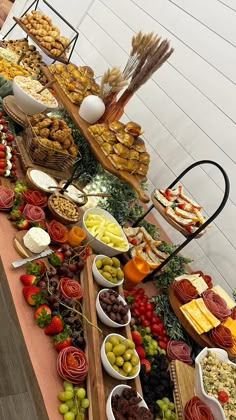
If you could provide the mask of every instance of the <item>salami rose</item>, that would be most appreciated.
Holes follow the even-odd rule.
[[[82,288],[81,288],[80,284],[76,281],[66,277],[62,277],[64,278],[61,278],[59,284],[59,288],[63,296],[67,298],[73,298],[78,300],[82,298],[83,294]]]
[[[7,188],[3,186],[0,186],[0,210],[10,209],[13,205],[14,199],[14,192],[10,189]]]
[[[63,349],[59,352],[57,360],[57,370],[59,375],[65,380],[77,385],[83,382],[87,375],[88,371],[88,363],[84,352],[76,347],[71,346]]]
[[[62,224],[59,222],[55,220],[52,220],[51,222],[47,224],[47,226],[48,232],[51,238],[51,240],[57,243],[63,243],[67,242],[68,238],[68,231],[66,227]]]
[[[173,340],[168,341],[167,350],[167,355],[170,361],[171,360],[179,360],[185,363],[190,365],[193,363],[191,358],[190,355],[190,349],[188,345],[185,342]]]
[[[41,208],[46,207],[47,203],[47,196],[44,194],[38,191],[30,190],[24,190],[22,194],[26,202],[27,203],[36,206],[43,207]]]
[[[211,339],[218,347],[227,348],[231,348],[234,344],[234,342],[231,331],[226,327],[222,325],[219,325],[219,326],[213,329],[209,332],[209,335]]]
[[[230,315],[233,320],[236,320],[236,307],[234,307],[231,312],[231,315]]]
[[[213,291],[213,290],[208,289],[202,293],[202,297],[204,301],[205,304],[212,314],[221,321],[228,317],[231,313],[230,309],[228,309],[227,305],[224,299]]]
[[[183,279],[179,281],[173,281],[172,286],[176,295],[181,302],[186,303],[192,300],[193,299],[197,298],[198,294],[197,290],[188,279]]]
[[[26,204],[26,205],[23,211],[23,216],[26,220],[31,221],[40,221],[45,219],[45,214],[43,210],[40,207],[29,204]]]
[[[187,420],[214,420],[213,414],[212,413],[209,407],[202,401],[197,397],[196,396],[189,400],[186,404],[184,410],[184,419]]]

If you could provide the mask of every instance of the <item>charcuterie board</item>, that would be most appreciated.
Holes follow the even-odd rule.
[[[178,360],[175,360],[170,363],[170,372],[171,378],[174,384],[174,398],[177,417],[178,420],[184,420],[184,409],[186,402],[190,400],[194,395],[194,367],[188,365]]]
[[[112,389],[117,385],[121,383],[127,383],[138,391],[142,396],[142,391],[139,377],[135,378],[134,380],[122,381],[115,379],[108,375],[102,368],[100,352],[101,346],[104,339],[108,334],[114,333],[118,333],[131,339],[131,331],[129,325],[125,327],[119,328],[119,330],[108,327],[101,323],[97,318],[95,302],[97,294],[100,289],[93,279],[92,270],[92,263],[95,256],[91,256],[86,260],[86,265],[81,275],[80,281],[84,292],[83,303],[83,312],[88,319],[93,323],[94,327],[86,323],[86,339],[89,344],[87,347],[87,355],[89,362],[89,378],[88,397],[92,403],[88,414],[89,420],[106,420],[106,408],[105,410],[106,401]],[[120,285],[118,291],[122,296],[123,289]],[[97,326],[101,329],[102,333],[98,330]]]
[[[171,285],[170,285],[168,290],[170,303],[175,314],[179,320],[181,324],[186,331],[192,338],[197,344],[203,348],[206,347],[212,348],[216,347],[215,343],[212,341],[206,333],[200,334],[199,335],[188,321],[180,309],[180,308],[183,304],[174,293],[174,290]],[[235,359],[235,355],[231,354],[227,349],[225,349],[227,352],[230,359]]]

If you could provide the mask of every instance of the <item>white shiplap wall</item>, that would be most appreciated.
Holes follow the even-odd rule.
[[[141,29],[145,31],[154,31],[169,39],[175,50],[168,63],[164,65],[128,104],[124,118],[134,120],[142,124],[145,131],[144,136],[152,157],[149,174],[150,192],[154,186],[164,188],[188,165],[199,159],[213,159],[222,165],[228,173],[231,183],[230,198],[223,212],[208,231],[207,235],[191,244],[184,250],[184,254],[194,258],[192,266],[213,275],[215,282],[219,282],[229,291],[236,287],[236,110],[236,6],[234,0],[162,0],[97,0],[93,2],[86,0],[69,0],[66,5],[62,0],[53,1],[58,10],[74,25],[79,25],[80,36],[73,59],[78,64],[85,63],[93,67],[97,75],[101,75],[106,68],[111,65],[124,66],[130,49],[130,40],[134,33]],[[223,179],[216,169],[209,166],[204,166],[195,170],[184,179],[184,185],[194,198],[203,205],[207,215],[211,214],[221,201],[224,188]],[[158,220],[163,226],[172,240],[178,244],[182,239],[181,235],[174,231],[159,215],[155,213]],[[15,6],[22,10],[25,2],[18,0]]]

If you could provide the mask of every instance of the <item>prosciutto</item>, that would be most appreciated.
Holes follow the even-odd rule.
[[[228,309],[227,304],[224,299],[212,290],[208,289],[202,293],[202,297],[203,299],[205,304],[212,314],[221,321],[222,321],[226,318],[231,315],[231,311],[232,310]]]
[[[45,214],[43,210],[40,207],[29,204],[26,204],[26,205],[23,211],[23,217],[27,220],[32,222],[36,221],[40,221],[45,219]]]
[[[209,407],[201,400],[196,396],[195,396],[186,403],[184,410],[184,419],[187,420],[214,420],[213,414],[212,413]]]
[[[170,361],[171,360],[179,360],[187,364],[192,365],[193,362],[190,355],[190,349],[188,345],[185,342],[173,340],[168,341],[167,350],[167,355]]]

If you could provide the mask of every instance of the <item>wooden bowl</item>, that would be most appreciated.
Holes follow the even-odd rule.
[[[80,220],[81,216],[79,210],[79,209],[75,203],[70,199],[66,196],[57,192],[56,192],[50,196],[48,200],[48,207],[54,219],[66,225],[67,224],[72,224],[76,223]],[[57,198],[63,203],[62,198],[64,201],[64,205],[69,205],[72,210],[74,208],[76,214],[73,216],[68,215],[59,209],[55,207],[55,199],[58,199]]]
[[[49,175],[45,172],[36,169],[30,168],[29,168],[26,173],[26,180],[27,184],[31,189],[36,190],[37,190],[46,194],[52,194],[54,191],[54,189],[49,189],[48,186],[55,186],[55,190],[58,186],[58,184],[56,180],[50,175]]]
[[[64,195],[71,199],[71,200],[75,202],[78,207],[81,207],[87,204],[88,200],[88,198],[86,195],[80,199],[75,196],[78,194],[84,194],[84,190],[74,183],[72,183],[67,189],[68,192],[65,192]],[[66,181],[67,180],[62,180],[59,185],[61,188],[65,185]]]

